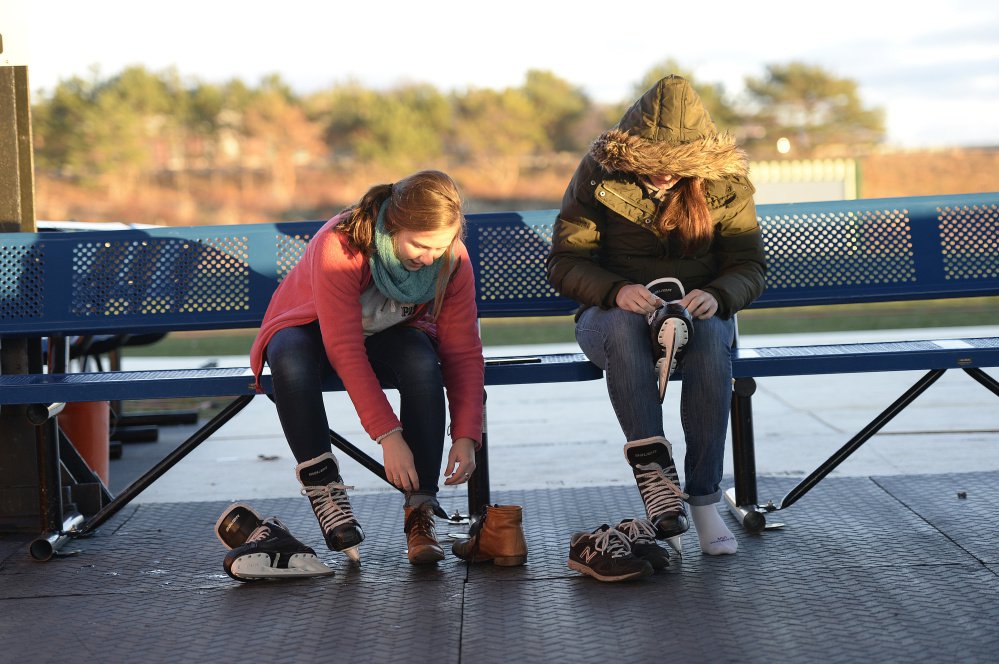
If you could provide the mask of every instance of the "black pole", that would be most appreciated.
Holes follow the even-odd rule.
[[[938,369],[930,371],[856,435],[814,471],[791,490],[783,499],[778,509],[785,509],[791,505],[799,499],[883,427],[945,373],[946,369]]]
[[[488,455],[488,440],[486,407],[487,395],[484,390],[483,398],[482,440],[480,448],[475,452],[475,469],[468,481],[468,497],[469,515],[473,517],[478,514],[484,507],[490,503],[490,485]]]
[[[108,504],[86,521],[79,534],[86,535],[101,525],[157,479],[163,475],[245,407],[252,400],[254,395],[242,395],[232,401],[203,427],[167,455],[162,460],[127,487]]]

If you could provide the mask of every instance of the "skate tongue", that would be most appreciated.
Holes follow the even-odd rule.
[[[625,450],[627,461],[634,467],[645,469],[652,465],[663,466],[662,460],[671,460],[671,455],[669,447],[663,443],[659,441],[643,445],[627,445]]]
[[[249,506],[242,503],[234,503],[226,509],[217,521],[215,530],[218,538],[226,548],[231,550],[240,546],[248,540],[261,523],[261,517]]]
[[[666,302],[678,300],[684,298],[684,289],[681,282],[678,279],[670,277],[665,277],[651,281],[645,286],[655,295]]]
[[[331,457],[301,470],[299,479],[304,486],[324,486],[331,483],[340,483],[341,480],[336,462]]]

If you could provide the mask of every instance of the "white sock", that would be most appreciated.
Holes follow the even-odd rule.
[[[709,555],[720,555],[736,553],[738,546],[736,538],[726,525],[714,504],[708,505],[691,505],[690,509],[702,552]]]

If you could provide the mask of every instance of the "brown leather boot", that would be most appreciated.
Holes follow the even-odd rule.
[[[436,563],[444,558],[444,552],[438,542],[435,528],[433,507],[428,503],[415,507],[404,507],[405,521],[404,530],[407,536],[408,552],[408,558],[411,564],[425,564]]]
[[[522,507],[517,505],[487,505],[482,517],[470,529],[468,539],[456,542],[452,547],[452,552],[461,559],[472,562],[484,562],[491,561],[498,566],[515,566],[525,564],[527,557],[527,546],[522,524]]]

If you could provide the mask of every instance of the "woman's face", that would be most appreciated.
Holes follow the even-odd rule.
[[[448,250],[458,231],[457,227],[438,230],[421,232],[402,230],[395,235],[395,247],[397,256],[407,270],[414,271],[431,264]]]
[[[648,176],[648,180],[651,185],[658,189],[668,190],[674,186],[680,179],[677,175],[669,174],[667,175],[656,175]]]

